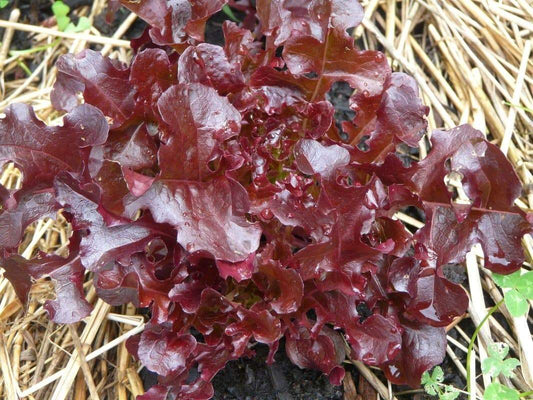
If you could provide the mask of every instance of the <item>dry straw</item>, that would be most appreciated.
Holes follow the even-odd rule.
[[[433,108],[428,118],[431,129],[449,128],[461,123],[471,123],[506,153],[521,178],[525,190],[516,205],[529,212],[533,207],[533,145],[531,138],[533,131],[533,61],[531,56],[533,36],[533,6],[529,0],[364,0],[365,16],[362,25],[354,31],[354,36],[365,48],[385,50],[395,70],[408,72],[417,79],[424,101]],[[10,285],[0,274],[0,398],[10,400],[22,398],[36,400],[132,399],[144,391],[138,373],[139,365],[131,359],[124,345],[127,338],[143,330],[144,320],[132,306],[112,307],[97,299],[89,275],[85,284],[88,300],[94,305],[94,311],[85,321],[73,326],[59,326],[49,321],[43,309],[43,302],[53,296],[53,284],[45,279],[35,283],[28,306],[23,309]],[[103,53],[126,62],[130,56],[129,43],[121,38],[135,20],[135,16],[128,17],[110,38],[104,37],[94,28],[84,34],[64,33],[57,30],[18,23],[21,14],[14,9],[8,22],[0,20],[0,27],[5,28],[0,49],[0,113],[11,102],[31,103],[40,118],[49,123],[58,119],[59,114],[52,109],[49,96],[55,77],[54,64],[58,56],[67,52],[77,52],[90,45],[101,45]],[[468,313],[449,326],[447,353],[460,375],[467,378],[463,362],[472,322],[477,325],[487,313],[487,299],[497,303],[504,294],[493,283],[489,272],[483,267],[483,252],[475,246],[466,258],[468,281],[465,287],[471,298]],[[506,342],[522,363],[515,379],[502,382],[521,391],[532,390],[533,344],[530,329],[531,317],[513,318],[502,308],[503,321],[492,317],[480,333],[474,350],[477,359],[486,357],[488,344],[494,341]],[[19,253],[30,259],[38,250],[63,254],[68,243],[69,227],[60,213],[57,218],[37,222],[28,229]],[[394,388],[376,371],[356,362],[352,362],[383,399],[408,398],[419,391],[394,392]],[[21,56],[9,56],[9,49],[15,30],[30,32],[35,47],[49,44],[59,37],[62,41],[39,52]],[[29,57],[39,65],[28,78],[8,82],[3,79]],[[472,363],[472,399],[481,396],[490,379],[479,371],[479,363]],[[23,177],[14,165],[3,166],[0,184],[13,188],[19,186]],[[76,12],[92,19],[106,7],[105,0],[100,0]],[[527,261],[523,268],[530,271],[533,253],[533,240],[528,235],[523,241]],[[401,213],[397,217],[407,225],[422,227],[422,222]],[[354,390],[345,393],[346,400],[356,399]],[[428,150],[422,141],[419,156],[424,157]]]

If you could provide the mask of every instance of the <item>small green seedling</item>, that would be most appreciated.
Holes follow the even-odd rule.
[[[427,370],[423,373],[421,382],[424,387],[424,389],[428,394],[433,395],[437,395],[439,389],[439,385],[442,383],[444,375],[440,366],[436,366],[431,374]]]
[[[91,25],[89,19],[85,17],[80,17],[77,25],[74,25],[68,15],[70,11],[70,7],[61,1],[57,0],[52,5],[52,10],[56,18],[57,23],[59,31],[70,32],[75,33],[84,31],[90,29]]]
[[[458,397],[460,393],[457,389],[452,386],[443,384],[444,374],[441,367],[437,365],[431,374],[427,370],[422,376],[422,380],[421,382],[424,387],[424,389],[429,395],[438,396],[440,400],[454,400]]]
[[[497,285],[503,288],[509,289],[504,296],[504,301],[508,310],[512,316],[517,317],[525,315],[527,312],[529,307],[528,300],[533,298],[533,271],[530,271],[523,274],[519,271],[515,272],[515,273],[508,275],[493,274],[493,278]]]
[[[509,352],[509,346],[504,343],[493,343],[488,346],[488,356],[482,363],[481,368],[484,373],[493,377],[497,377],[501,374],[510,378],[514,376],[513,370],[520,365],[520,361],[515,358],[511,358],[505,359]]]
[[[70,9],[70,7],[61,1],[55,1],[52,5],[52,10],[56,18],[57,23],[59,31],[65,31],[70,22],[70,17],[68,16]]]
[[[0,0],[0,8],[4,8],[8,5],[9,1],[10,0]]]

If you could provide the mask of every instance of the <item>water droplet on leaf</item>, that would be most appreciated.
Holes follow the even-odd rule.
[[[270,220],[272,219],[274,215],[272,211],[270,209],[266,208],[267,209],[263,209],[260,213],[261,217],[266,220]]]

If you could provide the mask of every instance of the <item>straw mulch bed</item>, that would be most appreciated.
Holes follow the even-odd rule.
[[[366,12],[363,24],[354,31],[354,36],[365,48],[386,50],[394,69],[411,73],[419,83],[424,100],[432,109],[428,119],[430,130],[469,123],[483,132],[507,154],[523,182],[523,195],[517,202],[517,206],[530,211],[533,207],[533,143],[531,139],[533,111],[533,3],[529,0],[363,0]],[[127,353],[124,343],[128,337],[142,330],[145,319],[131,306],[114,308],[97,299],[88,275],[85,289],[94,310],[90,317],[75,326],[59,326],[49,321],[42,306],[45,300],[54,296],[52,282],[44,280],[35,283],[28,306],[23,309],[10,285],[0,273],[0,398],[4,399],[130,399],[143,392],[143,384],[138,374],[139,366]],[[104,37],[95,27],[83,34],[59,33],[53,23],[47,28],[17,22],[21,17],[18,10],[12,10],[10,21],[0,20],[0,27],[5,28],[0,49],[0,113],[11,102],[26,102],[34,106],[38,116],[49,124],[60,123],[61,116],[51,108],[49,96],[55,77],[54,63],[59,55],[89,47],[100,49],[110,57],[126,61],[130,57],[129,42],[121,39],[135,20],[134,15],[126,18],[111,37]],[[484,269],[482,250],[474,247],[466,262],[467,279],[463,285],[472,297],[467,314],[449,327],[448,357],[460,381],[466,378],[464,358],[472,328],[482,320],[488,307],[502,299],[502,291],[495,286],[488,271]],[[530,329],[532,317],[512,318],[502,306],[502,312],[491,318],[481,331],[475,350],[477,357],[485,358],[487,344],[495,341],[506,342],[511,348],[511,355],[522,361],[515,378],[502,382],[523,392],[533,388],[533,343]],[[25,258],[33,257],[38,250],[62,254],[68,241],[70,227],[59,214],[57,219],[40,221],[29,228],[20,252]],[[353,363],[384,400],[414,398],[420,391],[403,392],[381,379],[379,373],[358,363]],[[25,55],[14,55],[9,52],[14,31],[27,31],[34,47],[54,44],[40,51]],[[22,178],[14,165],[3,166],[0,183],[7,187],[18,187]],[[81,7],[75,11],[92,19],[105,9],[105,0],[98,0],[89,7]],[[490,380],[480,370],[477,363],[472,385],[479,397]],[[533,254],[533,239],[527,235],[523,242],[527,261],[523,269],[530,270]],[[32,60],[34,67],[31,75],[20,77],[20,63]],[[408,225],[420,227],[423,223],[403,213],[398,218]],[[358,399],[354,390],[345,390],[345,400]],[[423,158],[428,150],[423,141],[418,152]]]

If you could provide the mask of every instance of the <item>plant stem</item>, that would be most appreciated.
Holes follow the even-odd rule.
[[[402,396],[412,394],[424,393],[424,390],[422,389],[410,389],[412,390],[408,390],[392,393],[396,396]]]
[[[57,39],[50,43],[42,46],[34,47],[30,49],[22,50],[13,50],[8,53],[12,56],[19,56],[28,55],[37,52],[43,51],[60,43],[60,39]]]
[[[25,73],[29,76],[31,76],[32,72],[25,63],[20,60],[17,60],[17,65],[24,70]]]
[[[519,394],[519,397],[526,397],[533,396],[533,390],[531,391],[530,391],[522,393]]]
[[[469,392],[459,389],[451,385],[446,384],[437,382],[437,385],[446,389],[448,387],[452,389],[454,391],[467,395],[469,395]],[[481,400],[482,400],[482,398],[476,395],[475,398]]]
[[[506,101],[504,101],[503,104],[514,107],[521,109],[530,113],[533,113],[533,109],[523,106],[516,104],[511,103]]]
[[[504,300],[502,299],[496,304],[491,308],[489,310],[487,314],[476,328],[469,343],[468,348],[466,360],[466,367],[467,377],[466,375],[467,392],[470,393],[472,389],[470,383],[470,379],[471,375],[470,371],[471,357],[474,344],[480,330],[484,324],[495,311],[503,304]]]

